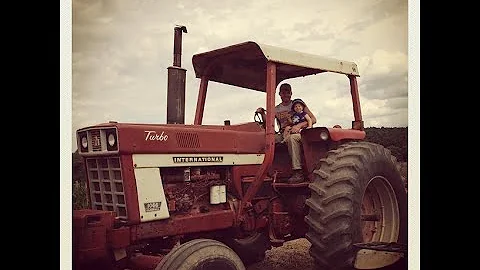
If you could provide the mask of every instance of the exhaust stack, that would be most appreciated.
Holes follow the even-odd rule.
[[[186,70],[181,67],[182,38],[182,32],[188,33],[186,27],[178,25],[174,29],[174,45],[173,66],[168,67],[167,103],[167,124],[184,124],[185,120],[185,96],[186,74]]]

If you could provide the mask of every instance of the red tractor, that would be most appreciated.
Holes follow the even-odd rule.
[[[196,77],[200,79],[197,105],[193,125],[184,124],[185,84],[186,69],[181,68],[181,37],[186,28],[177,25],[174,29],[174,64],[168,68],[167,124],[147,124],[110,122],[82,128],[77,131],[78,152],[84,159],[90,209],[73,210],[73,265],[75,269],[241,269],[264,258],[266,250],[292,240],[306,237],[311,243],[310,253],[319,267],[326,269],[349,267],[372,269],[392,264],[407,256],[407,195],[395,158],[384,146],[364,141],[365,134],[360,106],[357,78],[359,74],[356,63],[326,58],[251,42],[246,42],[194,55],[192,61]],[[327,72],[345,74],[349,81],[353,105],[352,128],[313,127],[302,131],[302,161],[306,178],[304,183],[291,184],[285,181],[291,175],[291,161],[285,144],[275,144],[274,137],[277,130],[274,114],[267,114],[266,120],[235,124],[226,121],[220,125],[201,125],[209,81],[264,92],[266,96],[266,112],[274,112],[277,85],[287,79],[319,74]]]

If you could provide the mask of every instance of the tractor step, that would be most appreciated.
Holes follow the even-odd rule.
[[[401,265],[405,262],[407,255],[407,246],[408,245],[394,242],[371,242],[367,243],[357,243],[353,245],[358,249],[357,252],[354,264],[354,269],[377,269],[385,267],[396,264]]]
[[[307,188],[310,183],[310,182],[292,183],[287,183],[281,182],[279,183],[272,183],[272,187],[277,188]]]
[[[405,244],[393,242],[369,242],[367,243],[358,243],[354,244],[354,246],[360,249],[367,249],[380,251],[397,252],[406,254],[407,252],[407,245]]]

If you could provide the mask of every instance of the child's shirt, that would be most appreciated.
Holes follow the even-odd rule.
[[[305,116],[307,113],[303,111],[299,113],[298,112],[294,112],[292,116],[292,120],[294,126],[295,125],[299,123],[307,121],[306,120]]]

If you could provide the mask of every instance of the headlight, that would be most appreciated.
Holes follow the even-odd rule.
[[[109,129],[105,131],[105,132],[107,143],[107,151],[114,151],[118,150],[118,145],[117,134],[116,129]]]
[[[81,139],[81,144],[83,148],[87,148],[88,146],[88,141],[86,137],[87,136],[83,136]]]
[[[113,134],[109,134],[108,137],[108,142],[110,146],[114,146],[114,145],[116,141],[115,136]]]
[[[78,147],[79,147],[78,151],[81,152],[88,152],[88,141],[87,132],[81,132],[77,134],[77,136],[79,143]]]
[[[327,140],[329,137],[328,132],[324,131],[320,132],[320,138],[323,140]]]

